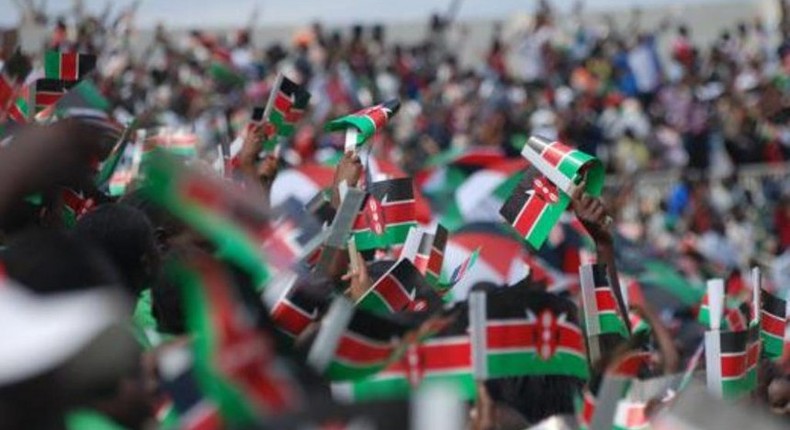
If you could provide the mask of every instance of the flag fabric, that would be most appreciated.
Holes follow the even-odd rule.
[[[133,134],[135,127],[134,121],[131,121],[125,128],[113,146],[109,154],[102,163],[98,173],[95,175],[94,182],[100,190],[109,187],[109,182],[118,168],[127,152],[129,144],[133,138]]]
[[[91,72],[96,66],[97,57],[94,55],[74,53],[66,53],[54,51],[46,51],[44,57],[45,78],[67,81],[79,81],[87,74]]]
[[[437,383],[452,386],[462,399],[473,400],[476,396],[476,388],[472,371],[470,338],[467,332],[467,321],[465,315],[460,315],[451,325],[433,336],[410,345],[399,359],[374,375],[360,380],[341,384],[333,384],[333,393],[357,402],[377,400],[408,398],[415,389]]]
[[[740,300],[727,297],[725,300],[725,307],[723,311],[723,318],[721,322],[721,328],[734,331],[739,331],[744,330],[748,327],[750,310],[748,303],[741,302]],[[698,321],[710,329],[710,314],[708,293],[706,293],[702,299],[698,315]]]
[[[293,135],[297,124],[302,118],[309,103],[311,95],[304,87],[297,84],[281,74],[278,76],[261,119],[271,124],[272,129],[267,135],[271,137],[263,144],[263,149],[269,151],[273,150],[279,138],[287,138]]]
[[[291,376],[283,372],[282,367],[276,365],[276,359],[270,339],[266,338],[256,327],[254,319],[248,314],[239,300],[229,274],[219,262],[207,254],[197,254],[188,261],[169,267],[169,273],[181,286],[187,327],[194,337],[193,344],[196,375],[201,389],[216,405],[223,419],[231,426],[248,425],[257,421],[261,415],[273,415],[293,410],[300,401],[300,394]]]
[[[582,299],[584,308],[586,332],[588,337],[610,333],[618,334],[624,338],[628,339],[629,333],[620,313],[616,297],[609,281],[606,264],[587,264],[581,266],[579,270],[582,290]]]
[[[314,241],[321,239],[322,226],[304,207],[300,202],[292,198],[274,208],[272,216],[274,220],[271,227],[271,232],[263,244],[270,258],[278,267],[286,267],[303,258],[309,253],[316,250],[320,244]]]
[[[379,372],[396,359],[399,352],[400,341],[410,328],[387,317],[377,315],[355,307],[343,297],[336,298],[323,319],[317,336],[310,349],[307,361],[319,372],[323,374],[331,381],[357,380]]]
[[[361,251],[387,247],[404,243],[410,229],[416,226],[415,205],[411,178],[401,178],[384,181],[376,182],[368,185],[367,191],[368,195],[362,209],[355,219],[352,232],[357,248]]]
[[[548,237],[550,231],[558,221],[570,202],[569,197],[558,190],[552,183],[542,176],[537,176],[536,169],[529,169],[513,192],[500,209],[500,214],[516,231],[522,237],[535,248],[539,249]]]
[[[724,331],[712,330],[705,333],[706,376],[707,374],[708,389],[721,398],[732,399],[743,397],[755,389],[757,381],[757,366],[760,354],[760,327],[752,327],[742,331]]]
[[[11,78],[6,75],[7,74],[0,73],[0,112],[6,112],[9,107],[16,99],[17,92],[19,91],[19,85]]]
[[[195,170],[188,169],[171,156],[159,152],[156,156],[151,158],[145,167],[145,182],[142,189],[154,202],[166,208],[212,242],[217,248],[218,255],[231,261],[251,276],[256,288],[262,289],[270,278],[274,269],[270,264],[262,245],[270,233],[270,227],[267,216],[254,201],[240,189],[228,182],[201,174]]]
[[[175,129],[168,127],[160,127],[147,131],[144,147],[144,155],[149,156],[155,148],[160,148],[171,154],[187,158],[193,158],[197,156],[197,148],[199,140],[197,135],[185,129]]]
[[[62,211],[62,219],[66,227],[72,227],[76,224],[77,220],[96,206],[95,201],[84,193],[73,189],[64,187],[61,192],[61,196],[63,204]]]
[[[293,197],[305,204],[311,200],[317,193],[332,186],[334,173],[333,168],[313,163],[305,163],[298,166],[279,171],[272,186],[270,199],[273,206],[278,205],[287,200],[288,198]]]
[[[433,242],[433,235],[419,228],[412,227],[409,232],[400,253],[400,258],[405,258],[412,262],[415,267],[421,274],[425,275]]]
[[[325,131],[341,131],[352,127],[358,130],[356,145],[359,146],[363,144],[377,132],[383,128],[387,123],[398,111],[400,107],[400,100],[394,99],[375,106],[367,108],[347,116],[336,119],[326,124]]]
[[[73,111],[92,110],[106,112],[110,110],[110,102],[104,96],[101,91],[91,79],[86,79],[71,87],[69,91],[57,104],[57,109],[63,111]]]
[[[422,276],[412,263],[406,259],[401,259],[392,266],[387,272],[374,282],[370,289],[357,301],[357,305],[360,309],[379,314],[387,314],[399,312],[415,306],[418,291],[430,288]]]
[[[436,230],[433,236],[433,242],[431,248],[425,273],[426,280],[429,284],[435,287],[438,285],[444,260],[444,254],[448,239],[448,231],[441,224],[437,224]]]
[[[514,287],[488,292],[476,286],[469,298],[469,316],[475,378],[480,379],[491,379],[514,376],[531,375],[561,375],[588,378],[588,370],[584,339],[581,329],[575,322],[574,307],[571,303],[550,294],[532,292],[520,287]]]
[[[162,389],[168,396],[177,415],[177,428],[185,430],[214,430],[224,427],[223,422],[216,405],[202,394],[200,387],[197,381],[191,352],[185,347],[164,348],[158,359],[159,363],[158,369],[162,382]]]
[[[760,332],[763,344],[763,354],[768,357],[775,358],[781,357],[783,353],[787,322],[786,305],[786,301],[770,293],[761,288],[761,305]]]
[[[572,183],[580,181],[583,174],[587,181],[586,193],[594,197],[600,196],[603,186],[604,171],[601,163],[593,157],[558,142],[551,142],[539,137],[533,137],[529,139],[522,152],[523,156],[530,162],[532,166],[500,210],[500,213],[521,236],[536,249],[540,249],[547,238],[550,231],[570,203],[570,189]]]

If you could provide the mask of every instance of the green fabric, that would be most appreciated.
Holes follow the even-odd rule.
[[[81,409],[69,413],[66,418],[66,428],[69,430],[126,430],[126,428],[119,425],[108,417],[95,410],[85,409]]]

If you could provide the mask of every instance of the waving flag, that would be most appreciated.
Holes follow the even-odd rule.
[[[401,259],[376,281],[372,286],[357,302],[357,306],[361,309],[380,314],[385,314],[399,312],[412,306],[415,302],[418,290],[429,288],[421,274],[409,260]]]
[[[761,306],[760,331],[763,344],[763,351],[766,356],[774,358],[782,356],[784,345],[785,332],[787,323],[786,305],[786,301],[762,289],[761,292]]]
[[[396,359],[401,337],[411,328],[384,317],[378,316],[360,309],[356,309],[344,297],[336,298],[326,315],[322,320],[319,332],[309,352],[307,362],[332,381],[355,380],[377,373]]]
[[[550,231],[570,203],[571,185],[581,180],[582,174],[587,179],[586,193],[598,197],[602,191],[604,174],[603,167],[597,159],[582,152],[571,148],[559,142],[551,142],[539,137],[530,137],[521,154],[531,163],[532,167],[524,177],[499,212],[534,248],[539,249],[547,238]]]
[[[440,294],[445,294],[454,288],[456,284],[461,281],[469,270],[474,267],[480,253],[480,248],[478,248],[469,255],[453,270],[447,278],[441,278],[436,287]]]
[[[324,128],[328,131],[341,131],[352,127],[358,130],[356,145],[360,146],[385,126],[390,119],[397,113],[400,107],[400,103],[398,99],[393,99],[378,105],[364,109],[353,114],[336,119],[328,123]]]
[[[629,333],[620,313],[618,303],[609,281],[606,266],[602,264],[587,264],[580,267],[580,275],[587,336],[594,336],[609,333],[616,333],[627,339],[629,337]]]
[[[62,188],[61,197],[63,202],[62,215],[63,222],[68,227],[73,227],[80,217],[81,217],[96,206],[95,201],[83,192],[74,190],[70,188]]]
[[[158,371],[161,377],[163,390],[168,396],[177,415],[178,428],[185,430],[211,430],[223,427],[223,422],[216,405],[209,399],[204,396],[197,381],[191,352],[184,347],[165,347],[159,357]]]
[[[760,352],[760,334],[758,326],[742,331],[707,331],[705,336],[706,371],[708,382],[708,388],[721,397],[729,399],[740,398],[748,394],[756,388],[757,378],[757,368]]]
[[[67,81],[77,81],[81,79],[95,68],[97,59],[95,55],[73,53],[65,53],[54,51],[46,51],[44,60],[45,78]]]
[[[574,308],[571,303],[550,294],[530,292],[518,287],[511,287],[503,290],[488,292],[482,289],[473,289],[469,299],[469,316],[475,375],[477,379],[492,379],[504,377],[527,375],[564,375],[587,379],[588,371],[584,338],[581,330],[574,320]]]
[[[272,232],[267,216],[254,201],[240,189],[220,179],[203,175],[196,171],[188,169],[169,156],[161,153],[150,159],[145,171],[146,181],[143,190],[153,201],[163,206],[215,244],[218,250],[219,255],[232,261],[251,276],[256,287],[262,289],[270,277],[273,269],[262,245]]]
[[[277,365],[270,339],[264,337],[237,297],[229,275],[220,263],[207,254],[193,255],[189,262],[170,267],[170,274],[181,283],[187,326],[194,337],[195,367],[200,387],[217,406],[222,417],[231,426],[249,425],[257,421],[261,414],[268,415],[280,414],[294,409],[300,402],[301,395],[294,380]]]
[[[364,401],[408,398],[416,388],[438,383],[452,386],[463,399],[470,400],[475,398],[476,390],[472,372],[470,337],[467,332],[467,323],[465,315],[436,335],[409,346],[400,358],[375,375],[346,384],[333,384],[333,394],[344,395],[354,401]]]
[[[749,320],[749,304],[740,301],[736,299],[726,298],[725,301],[724,318],[722,321],[722,328],[734,331],[741,331],[747,328]],[[710,327],[710,313],[707,292],[703,297],[698,315],[698,321],[707,327]]]
[[[267,104],[262,115],[261,121],[267,121],[273,128],[267,135],[271,136],[269,140],[264,143],[264,149],[268,151],[273,150],[279,137],[288,138],[294,134],[296,125],[302,118],[308,105],[311,95],[305,88],[297,84],[281,74],[279,74],[273,88]]]
[[[415,204],[411,178],[400,178],[385,181],[375,182],[368,186],[368,196],[354,223],[353,234],[357,247],[361,251],[386,247],[404,243],[410,229],[416,225],[415,212]]]
[[[149,131],[145,143],[144,150],[146,155],[150,154],[156,148],[160,148],[172,154],[183,157],[189,158],[193,158],[197,156],[197,148],[199,140],[196,134],[181,128],[175,129],[168,127],[160,127]]]

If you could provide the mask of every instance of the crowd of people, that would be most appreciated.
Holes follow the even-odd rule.
[[[20,121],[7,114],[15,100],[3,100],[0,128],[0,405],[0,429],[408,428],[406,406],[339,402],[337,382],[357,383],[365,378],[334,379],[333,369],[315,365],[342,298],[358,303],[398,266],[402,242],[323,258],[338,245],[331,236],[350,190],[390,178],[412,178],[413,222],[439,235],[438,224],[449,230],[439,277],[459,283],[456,290],[416,291],[407,311],[358,318],[375,327],[409,326],[385,341],[399,345],[387,357],[387,371],[462,319],[471,291],[523,290],[527,308],[573,309],[571,323],[582,326],[579,264],[594,261],[607,264],[617,314],[627,328],[626,339],[605,332],[600,351],[589,355],[589,378],[546,372],[475,382],[459,425],[475,429],[522,429],[559,415],[589,429],[588,396],[605,405],[606,380],[635,349],[649,357],[633,375],[634,381],[686,373],[683,384],[644,400],[641,417],[671,415],[690,378],[705,385],[705,361],[698,358],[707,322],[699,323],[706,280],[723,279],[728,310],[751,304],[753,266],[762,270],[762,289],[790,301],[790,109],[790,44],[755,18],[725,29],[709,47],[693,43],[693,23],[666,21],[655,29],[588,22],[582,9],[563,17],[542,0],[526,26],[511,33],[495,28],[486,57],[465,65],[459,60],[465,37],[452,32],[453,16],[433,15],[421,42],[411,45],[390,42],[385,26],[353,26],[348,31],[328,30],[318,22],[295,32],[290,43],[257,44],[254,25],[228,34],[196,29],[181,35],[160,24],[150,46],[139,46],[135,5],[96,14],[80,9],[58,18],[27,9],[26,20],[46,28],[50,35],[41,50],[96,55],[96,71],[79,78],[93,85],[107,105],[45,111]],[[499,214],[499,204],[512,193],[528,166],[520,151],[532,134],[559,141],[600,159],[608,175],[602,197],[591,197],[576,188],[567,211],[542,247],[532,247],[516,236]],[[767,426],[790,415],[790,330],[784,330],[784,352],[760,359],[754,388],[736,404],[710,403],[725,413],[753,414]],[[312,95],[292,134],[274,150],[262,155],[260,142],[271,138],[271,125],[250,123],[251,112],[274,98],[280,75],[297,82]],[[271,256],[290,248],[271,248],[293,198],[325,227],[320,255]],[[324,132],[326,122],[394,98],[400,107],[366,144],[349,152],[342,133]],[[20,89],[42,77],[42,55],[9,50],[0,53],[0,73]],[[166,130],[195,136],[186,164],[144,149],[140,141]],[[135,164],[119,194],[97,186],[97,176],[116,154],[118,167]],[[305,323],[283,322],[276,311],[283,301],[301,309]],[[256,254],[237,244],[239,231],[255,235],[266,252]],[[653,171],[679,180],[653,188],[639,178]],[[433,412],[448,429],[457,424],[449,409]],[[747,169],[764,169],[752,182],[741,180]],[[424,369],[409,377],[415,397]],[[229,164],[226,152],[234,139],[241,146]],[[286,293],[277,289],[292,274],[296,286]],[[139,145],[146,161],[135,160],[134,151],[115,152]],[[760,322],[753,307],[742,318]],[[284,295],[269,302],[266,291],[279,291]],[[641,320],[649,327],[645,336],[635,330]]]

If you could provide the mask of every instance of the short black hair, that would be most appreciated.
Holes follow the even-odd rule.
[[[124,286],[135,295],[139,294],[155,277],[159,266],[159,258],[153,228],[150,221],[142,211],[125,204],[104,204],[80,218],[73,231],[76,237],[94,244],[104,252],[116,266],[123,279]]]
[[[81,241],[64,231],[36,228],[24,232],[14,237],[7,248],[0,252],[0,259],[9,277],[37,293],[53,293],[78,290],[95,287],[121,284],[121,278],[111,261],[100,251],[88,243]]]

